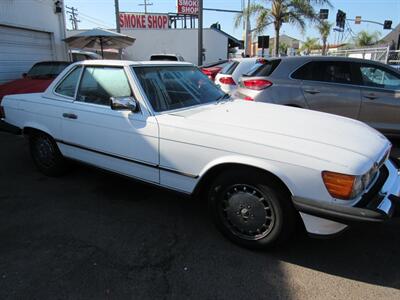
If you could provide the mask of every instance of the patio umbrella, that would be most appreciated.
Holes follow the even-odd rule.
[[[95,28],[64,39],[65,42],[72,48],[82,48],[101,49],[102,58],[104,58],[103,48],[120,49],[125,48],[133,44],[135,40],[135,38],[115,32],[99,28]]]

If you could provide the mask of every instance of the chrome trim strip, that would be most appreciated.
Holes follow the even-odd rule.
[[[120,156],[113,154],[107,153],[80,145],[60,140],[56,140],[57,143],[60,143],[69,146],[92,152],[102,155],[103,155],[133,163],[149,167],[159,169],[160,171],[164,171],[195,179],[199,178],[199,175],[195,175],[179,171],[179,170],[172,169],[167,167],[160,166],[159,164],[154,164],[146,162]]]

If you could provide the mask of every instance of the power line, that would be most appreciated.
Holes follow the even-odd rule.
[[[108,28],[112,28],[113,26],[109,24],[102,23],[92,20],[87,17],[82,17],[84,16],[80,17],[85,21],[96,25],[99,26]]]
[[[113,25],[109,24],[106,23],[101,20],[96,18],[83,13],[80,13],[81,17],[82,18],[94,24],[95,24],[107,27],[113,27]]]

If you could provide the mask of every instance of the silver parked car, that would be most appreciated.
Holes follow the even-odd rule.
[[[384,64],[368,60],[340,57],[291,57],[271,59],[261,62],[240,79],[239,86],[234,96],[247,100],[266,102],[311,109],[326,112],[356,119],[364,122],[388,135],[400,135],[400,72]]]

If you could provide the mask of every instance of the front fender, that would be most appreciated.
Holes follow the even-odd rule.
[[[285,171],[286,169],[281,162],[277,162],[271,161],[240,155],[227,155],[213,160],[206,165],[199,174],[200,180],[210,171],[214,168],[218,167],[222,165],[231,164],[242,165],[257,168],[271,173],[280,179],[286,186],[292,194],[295,190],[295,185],[293,181],[287,176]]]

